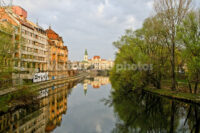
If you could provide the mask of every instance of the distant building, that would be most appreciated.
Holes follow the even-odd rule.
[[[114,66],[114,62],[111,60],[101,59],[101,57],[99,56],[95,56],[91,59],[88,59],[88,54],[87,50],[85,50],[84,59],[83,63],[85,68],[89,68],[89,67],[94,69],[97,70],[109,70]]]

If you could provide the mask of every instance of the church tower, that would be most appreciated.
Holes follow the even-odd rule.
[[[88,54],[87,49],[85,50],[84,61],[88,62]]]

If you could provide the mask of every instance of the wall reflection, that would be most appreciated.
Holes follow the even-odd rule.
[[[17,108],[14,110],[10,110],[9,112],[3,113],[0,114],[0,133],[8,132],[9,133],[25,133],[23,132],[29,133],[33,133],[31,132],[38,133],[42,133],[49,132],[53,131],[56,127],[61,125],[62,119],[63,114],[66,114],[67,110],[67,100],[68,94],[72,93],[71,92],[71,88],[72,88],[77,84],[74,82],[70,82],[72,83],[67,83],[53,86],[49,88],[40,91],[38,104],[32,105],[27,105],[24,107]]]

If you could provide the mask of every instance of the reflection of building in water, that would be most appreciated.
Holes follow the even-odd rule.
[[[66,83],[68,84],[64,84],[49,88],[48,94],[49,96],[48,97],[44,97],[40,100],[39,105],[30,105],[25,108],[21,108],[14,111],[2,114],[0,114],[0,133],[8,132],[11,133],[40,133],[50,132],[54,130],[57,126],[61,124],[62,120],[62,114],[66,114],[67,108],[67,96],[69,92],[70,88],[74,87],[74,83]]]
[[[32,108],[24,109],[20,109],[14,112],[3,114],[5,115],[0,116],[0,132],[18,133],[25,133],[23,132],[30,133],[34,132],[39,133],[43,133],[45,132],[46,120],[46,107],[43,107],[39,109],[30,109]]]
[[[88,84],[92,86],[94,88],[99,88],[103,85],[109,84],[110,83],[109,78],[109,77],[108,77],[99,76],[95,77],[91,79],[86,79],[84,82],[84,91],[85,89],[86,84]]]
[[[46,132],[50,132],[54,130],[56,127],[61,125],[62,119],[62,115],[65,114],[66,114],[67,108],[67,101],[68,87],[67,89],[65,85],[64,85],[60,85],[62,86],[58,86],[58,88],[52,89],[50,93],[55,95],[51,95],[49,98],[49,109],[48,122],[46,128]]]

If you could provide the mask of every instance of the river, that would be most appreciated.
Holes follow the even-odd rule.
[[[191,104],[172,100],[156,96],[142,92],[133,93],[126,95],[116,93],[112,93],[112,88],[108,77],[97,76],[99,77],[87,78],[80,82],[72,82],[51,87],[41,91],[39,96],[40,100],[36,105],[29,105],[0,113],[0,133],[42,133],[46,132],[61,133],[169,133],[167,132],[176,133],[198,133],[200,125],[200,109],[198,105]]]

